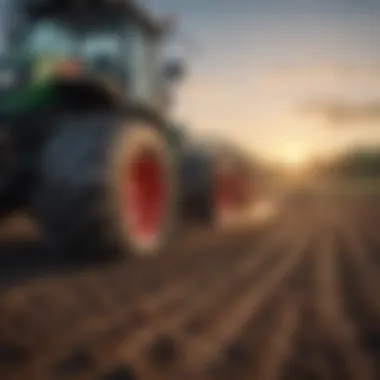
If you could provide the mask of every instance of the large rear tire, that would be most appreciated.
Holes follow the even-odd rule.
[[[115,117],[107,115],[93,115],[64,121],[57,129],[55,134],[48,143],[42,156],[38,174],[39,180],[35,199],[36,213],[44,229],[47,241],[64,256],[82,259],[98,259],[122,257],[126,254],[138,256],[157,255],[170,240],[177,213],[177,197],[176,170],[171,151],[156,122],[145,115]]]

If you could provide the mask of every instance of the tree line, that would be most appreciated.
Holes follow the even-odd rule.
[[[363,178],[380,177],[380,146],[373,148],[358,148],[347,151],[328,161],[317,165],[317,170],[322,174],[329,177],[340,178],[344,179],[347,178]]]

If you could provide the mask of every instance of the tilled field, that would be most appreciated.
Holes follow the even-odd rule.
[[[89,379],[99,380],[164,379],[182,380],[193,379],[245,379],[282,380],[343,379],[361,380],[380,378],[380,277],[378,272],[380,239],[379,235],[380,210],[373,204],[357,204],[341,206],[320,204],[297,210],[288,207],[273,221],[264,226],[244,228],[226,233],[194,232],[178,239],[164,256],[143,262],[135,261],[92,268],[54,267],[46,253],[38,268],[36,249],[27,256],[16,251],[3,252],[14,256],[2,260],[2,282],[0,304],[0,379],[8,380]]]

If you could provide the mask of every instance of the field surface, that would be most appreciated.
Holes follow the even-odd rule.
[[[12,246],[2,243],[0,264],[0,379],[11,380],[89,379],[94,380],[218,379],[301,380],[326,379],[359,380],[380,379],[380,201],[359,198],[350,200],[320,199],[285,204],[273,219],[258,226],[246,226],[223,232],[195,231],[184,233],[163,256],[147,261],[127,261],[123,263],[81,268],[55,261],[53,252],[43,252],[39,246]]]

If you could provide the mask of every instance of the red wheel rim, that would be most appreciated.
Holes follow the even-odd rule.
[[[237,173],[236,176],[236,193],[237,201],[241,203],[240,204],[244,205],[248,205],[250,201],[252,193],[251,185],[249,179],[246,177],[241,173]]]
[[[235,196],[234,192],[234,188],[235,182],[233,173],[220,171],[220,172],[216,174],[215,182],[214,195],[214,200],[216,209],[218,214],[224,214],[229,212],[233,209]]]
[[[226,215],[236,210],[243,205],[248,205],[251,197],[251,190],[249,181],[243,174],[238,171],[232,170],[227,171],[221,171],[216,175],[215,184],[214,200],[217,213],[222,215]]]
[[[124,187],[125,206],[123,211],[125,216],[128,221],[130,234],[134,240],[140,243],[150,242],[158,237],[163,222],[165,209],[165,188],[163,167],[155,154],[143,152],[136,155],[127,168]]]

